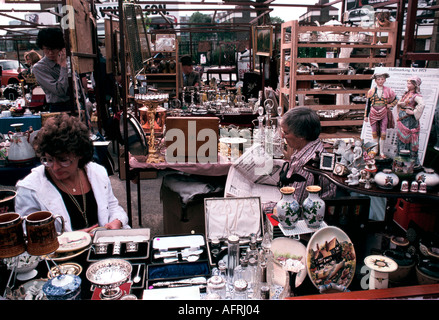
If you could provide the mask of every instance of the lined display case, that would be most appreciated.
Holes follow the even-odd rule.
[[[397,23],[393,22],[387,27],[319,26],[301,26],[297,20],[282,23],[281,36],[281,57],[280,80],[281,105],[286,109],[306,105],[318,112],[321,118],[323,130],[322,138],[343,138],[358,135],[362,125],[365,106],[365,95],[370,87],[374,67],[380,66],[393,67],[395,62],[397,30]]]

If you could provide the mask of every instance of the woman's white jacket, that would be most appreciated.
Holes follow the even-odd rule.
[[[16,183],[17,193],[15,200],[15,211],[24,217],[33,212],[40,211],[50,211],[54,215],[59,215],[63,217],[65,222],[65,231],[72,231],[70,218],[61,195],[54,185],[46,177],[44,165],[40,165],[32,170],[30,174]],[[121,221],[124,228],[130,228],[128,224],[128,217],[125,211],[120,205],[112,190],[111,182],[104,167],[94,162],[89,162],[84,168],[93,191],[97,204],[99,226],[103,226],[107,223],[117,219]],[[56,224],[59,232],[60,225]]]

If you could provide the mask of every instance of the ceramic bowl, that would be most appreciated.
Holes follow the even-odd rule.
[[[434,277],[430,275],[428,275],[420,270],[418,266],[416,266],[416,272],[417,280],[420,285],[429,284],[438,284],[439,282],[439,278]]]
[[[18,263],[16,269],[17,274],[21,273],[25,273],[30,271],[36,268],[38,265],[41,259],[39,256],[32,256],[26,253],[22,253],[18,258]],[[12,270],[16,263],[16,258],[7,258],[9,259],[5,259],[8,269]]]
[[[31,271],[37,267],[40,261],[40,258],[37,256],[30,256],[28,260],[22,262],[20,261],[17,269],[17,273],[26,273]]]
[[[389,273],[389,280],[396,283],[400,282],[404,280],[409,276],[415,265],[415,260],[410,254],[406,253],[396,250],[387,250],[383,252],[383,255],[388,257],[394,260],[398,264],[398,268],[396,271]]]

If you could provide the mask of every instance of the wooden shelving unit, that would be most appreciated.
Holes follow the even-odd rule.
[[[362,112],[365,108],[365,95],[370,87],[372,69],[377,66],[393,67],[395,62],[397,31],[397,23],[393,22],[389,27],[371,28],[340,26],[300,26],[297,20],[282,23],[281,36],[281,59],[280,82],[281,105],[285,109],[290,109],[300,105],[306,105],[322,114],[336,112],[342,115],[332,118],[322,118],[323,138],[336,138],[351,137],[359,134],[357,129],[361,127],[363,123]],[[312,64],[315,69],[306,74],[298,71],[299,67]],[[320,56],[303,56],[303,51],[315,51],[320,50]],[[324,73],[331,70],[335,72],[339,69],[353,72]],[[307,99],[317,97],[312,104],[307,104]],[[337,95],[344,97],[343,102],[337,102]],[[369,73],[357,73],[358,70],[367,70]],[[355,116],[349,118],[350,113]],[[355,96],[357,101],[352,101]],[[289,105],[284,105],[287,100]],[[343,51],[349,55],[342,54]]]
[[[179,59],[178,45],[178,41],[175,40],[175,51],[152,51],[150,55],[154,57],[156,54],[160,53],[164,56],[161,58],[154,58],[154,60],[168,60],[166,61],[174,60],[176,64],[175,72],[148,73],[144,74],[146,75],[148,85],[154,85],[161,92],[171,93],[176,95],[178,98],[179,94],[181,81],[181,69]]]

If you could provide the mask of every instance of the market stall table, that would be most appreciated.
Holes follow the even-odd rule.
[[[23,130],[24,131],[28,130],[30,126],[35,130],[39,130],[41,127],[41,116],[39,115],[30,115],[32,116],[10,117],[0,117],[0,133],[5,134],[6,134],[11,131],[14,131],[10,124],[23,123],[22,131]]]
[[[38,166],[40,163],[39,159],[35,158],[32,162],[24,164],[18,165],[14,165],[0,166],[0,181],[1,185],[10,186],[15,186],[18,180],[22,179],[28,175],[34,167]]]
[[[158,162],[160,163],[146,163],[147,156],[135,156],[130,154],[129,157],[130,175],[130,179],[137,181],[138,211],[139,219],[141,222],[141,190],[140,186],[141,182],[140,175],[143,171],[158,170],[169,170],[169,169],[182,172],[188,174],[217,177],[226,176],[228,173],[232,163],[225,157],[221,155],[218,156],[218,162],[214,163],[196,163],[192,162],[178,163]]]

